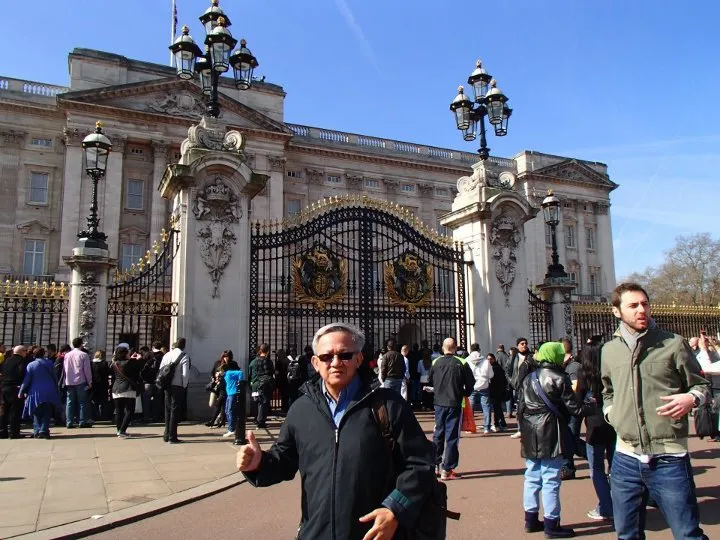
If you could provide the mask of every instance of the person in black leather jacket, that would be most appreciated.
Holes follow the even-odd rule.
[[[585,406],[589,413],[595,406],[591,403],[583,404],[573,391],[569,376],[563,371],[564,347],[560,342],[548,342],[540,347],[535,358],[521,365],[518,377],[518,417],[521,435],[521,455],[526,461],[524,492],[525,526],[527,532],[544,530],[547,538],[560,538],[574,536],[574,530],[560,527],[560,471],[563,461],[563,450],[564,438],[559,435],[568,430],[568,421],[571,416],[580,414]],[[539,495],[541,490],[544,514],[544,523],[539,521]]]

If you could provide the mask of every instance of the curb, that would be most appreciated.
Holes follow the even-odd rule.
[[[247,482],[241,473],[235,473],[225,477],[157,500],[144,503],[106,514],[97,519],[89,518],[27,534],[13,537],[31,540],[68,540],[82,538],[149,518],[165,512],[223,492]]]

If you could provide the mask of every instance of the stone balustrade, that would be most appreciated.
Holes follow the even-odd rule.
[[[14,92],[33,96],[53,98],[58,94],[68,92],[69,88],[57,86],[31,81],[23,80],[0,76],[0,93],[9,92]]]
[[[433,162],[443,162],[463,167],[476,163],[478,159],[478,155],[474,153],[422,145],[406,142],[313,127],[309,126],[293,124],[286,124],[290,130],[294,133],[297,140],[316,140],[322,144],[330,143],[345,146],[358,147],[359,151],[368,151],[392,154],[399,154]],[[488,164],[504,169],[515,170],[516,166],[515,161],[511,159],[496,157],[491,157],[487,160]]]

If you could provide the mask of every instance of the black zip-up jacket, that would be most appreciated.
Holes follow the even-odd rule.
[[[434,405],[457,408],[462,406],[462,400],[473,392],[475,381],[472,371],[468,365],[461,362],[456,356],[446,355],[436,359],[431,368],[429,374],[428,385],[434,388]]]
[[[430,493],[434,480],[434,457],[432,447],[406,401],[395,392],[386,389],[361,386],[336,429],[319,380],[312,380],[302,387],[303,394],[290,408],[277,440],[269,451],[264,452],[259,470],[244,475],[255,486],[269,486],[292,478],[300,471],[302,483],[301,520],[298,538],[305,539],[360,540],[373,525],[358,522],[360,517],[382,506],[383,501],[392,493],[395,515],[402,527],[411,527],[417,518],[425,497]],[[388,449],[372,413],[372,398],[379,391],[387,404],[389,420],[396,443],[395,454],[396,480],[394,486],[388,484],[391,463]]]
[[[546,362],[537,363],[531,359],[519,367],[518,419],[521,433],[521,454],[522,458],[541,459],[553,458],[563,455],[565,438],[559,436],[568,430],[568,421],[571,416],[576,416],[582,413],[590,414],[598,408],[594,404],[582,402],[573,390],[569,375],[565,373],[562,366]],[[560,414],[560,418],[556,417],[548,408],[533,387],[531,375],[532,371],[536,371],[540,386]]]
[[[17,354],[13,354],[0,365],[0,386],[4,389],[16,389],[20,387],[25,376],[26,367],[29,362],[27,357],[23,357]]]
[[[138,392],[142,384],[140,374],[142,367],[142,361],[138,360],[128,360],[110,361],[110,371],[113,378],[112,393],[121,393],[134,390]]]

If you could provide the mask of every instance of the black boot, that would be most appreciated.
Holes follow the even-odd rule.
[[[545,538],[567,538],[574,537],[575,533],[573,529],[561,527],[559,519],[550,519],[546,517],[544,519],[544,528]]]
[[[539,515],[537,511],[531,512],[525,511],[525,532],[528,533],[539,532],[544,530],[543,522],[539,520]]]

